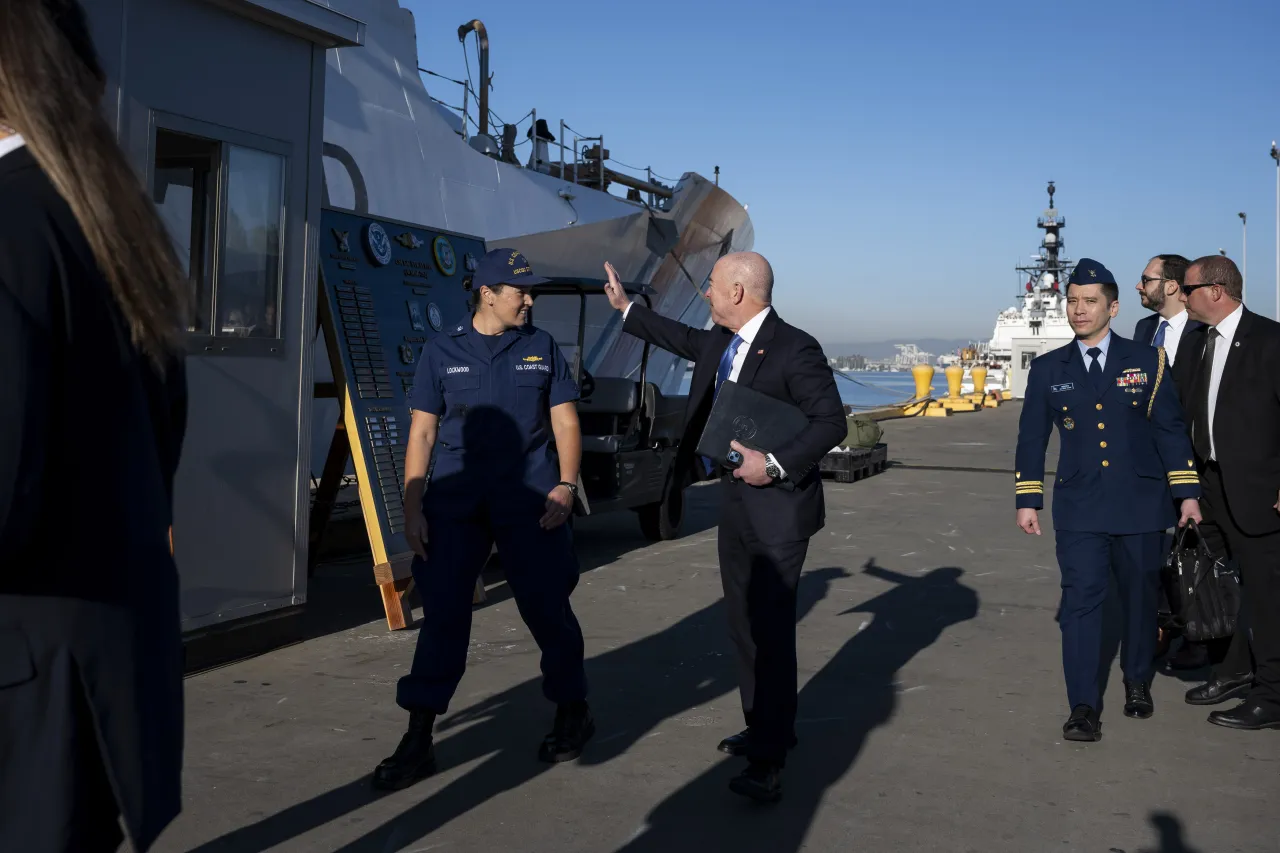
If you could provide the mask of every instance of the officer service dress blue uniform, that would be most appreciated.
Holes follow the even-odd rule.
[[[1060,623],[1068,698],[1073,710],[1082,704],[1095,712],[1100,708],[1099,679],[1103,607],[1111,571],[1117,578],[1126,623],[1121,661],[1126,683],[1147,686],[1153,673],[1163,531],[1177,523],[1172,499],[1199,498],[1199,486],[1185,420],[1163,351],[1110,333],[1092,349],[1077,340],[1037,358],[1030,365],[1017,445],[1015,483],[1016,508],[1043,508],[1045,450],[1054,425],[1060,433],[1060,456],[1054,481],[1053,520],[1062,587]],[[1067,288],[1088,268],[1095,273],[1086,283],[1115,282],[1103,266],[1082,258]]]
[[[430,728],[435,716],[445,713],[465,670],[476,581],[496,542],[506,578],[522,617],[542,652],[543,694],[557,706],[557,728],[544,744],[544,754],[555,754],[568,707],[585,716],[586,683],[582,632],[568,601],[580,574],[568,523],[545,529],[538,523],[546,511],[547,496],[560,482],[559,460],[554,450],[550,409],[580,397],[570,367],[550,334],[527,324],[492,336],[479,333],[468,317],[426,343],[417,367],[409,407],[438,417],[438,428],[422,504],[427,523],[425,560],[415,555],[411,570],[423,604],[423,618],[411,670],[398,681],[397,704],[411,712],[410,730],[397,753],[375,772],[375,786],[398,788],[435,768],[430,751]],[[474,289],[495,284],[522,287],[547,281],[533,276],[522,255],[507,249],[488,252],[476,271]],[[514,279],[505,260],[516,258]],[[578,731],[593,725],[578,718]]]

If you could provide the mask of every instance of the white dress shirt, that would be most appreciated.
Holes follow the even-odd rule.
[[[1106,361],[1110,343],[1112,336],[1108,329],[1106,336],[1094,346],[1102,350],[1098,358],[1100,369],[1105,370]],[[1092,348],[1077,338],[1077,343],[1079,347],[1087,374],[1092,365],[1093,358],[1087,354],[1087,350]]]
[[[750,352],[750,348],[762,325],[772,308],[769,306],[747,321],[736,334],[743,340],[735,354],[730,373],[726,381],[736,382],[747,357]]]
[[[0,158],[24,146],[25,142],[24,138],[18,134],[13,134],[0,140]]]
[[[1166,353],[1166,359],[1169,366],[1173,365],[1176,358],[1178,346],[1190,317],[1185,309],[1171,318],[1160,318],[1156,325],[1156,334],[1162,322],[1167,322],[1163,347]],[[1146,343],[1151,344],[1151,339]]]
[[[1216,400],[1220,386],[1226,361],[1243,313],[1243,303],[1215,327],[1219,336],[1215,342],[1208,394],[1208,416],[1210,451],[1210,458],[1216,462],[1216,447],[1214,443],[1214,431],[1213,427],[1216,408]]]

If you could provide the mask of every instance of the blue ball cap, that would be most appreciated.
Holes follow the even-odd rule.
[[[532,267],[522,253],[516,250],[507,248],[499,248],[488,252],[479,262],[472,280],[472,289],[477,291],[483,286],[507,284],[519,287],[527,287],[548,282],[548,279],[534,275]]]
[[[1082,258],[1078,261],[1066,285],[1116,284],[1114,277],[1107,268],[1095,260],[1088,258]]]

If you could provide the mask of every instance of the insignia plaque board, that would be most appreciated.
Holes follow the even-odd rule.
[[[409,398],[419,357],[426,342],[469,314],[471,274],[485,250],[481,239],[335,210],[323,210],[320,249],[321,294],[319,316],[334,377],[332,393],[339,401],[340,417],[315,500],[311,528],[311,546],[314,554],[350,457],[355,467],[361,506],[374,559],[374,573],[381,590],[389,626],[394,630],[407,626],[403,602],[410,585],[412,552],[404,536],[404,467],[410,417]]]

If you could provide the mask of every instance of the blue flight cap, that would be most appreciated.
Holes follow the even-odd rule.
[[[1090,258],[1081,258],[1075,267],[1066,285],[1116,284],[1116,280],[1110,271],[1100,263]]]
[[[507,284],[519,287],[527,287],[548,282],[548,279],[534,275],[532,268],[523,254],[517,250],[506,248],[499,248],[488,252],[479,262],[472,280],[472,290],[477,291],[483,286],[492,287],[499,284]]]

